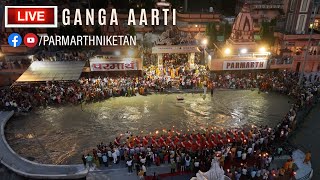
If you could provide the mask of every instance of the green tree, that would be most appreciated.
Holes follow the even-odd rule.
[[[276,24],[276,20],[274,19],[269,22],[266,21],[261,23],[260,34],[262,41],[263,42],[269,45],[273,45],[275,41],[274,34],[274,29]]]
[[[216,41],[217,32],[216,29],[216,23],[214,22],[210,22],[212,23],[208,23],[206,27],[206,36],[210,37],[209,38],[209,42],[211,42],[215,43]],[[211,44],[213,43],[209,43],[209,48],[211,48]]]
[[[225,39],[228,39],[230,36],[232,32],[232,27],[227,21],[224,26],[224,33]]]
[[[206,34],[209,38],[209,42],[216,43],[218,42],[218,36],[224,36],[224,40],[228,39],[230,37],[231,33],[231,29],[232,29],[230,24],[226,23],[221,23],[211,22],[213,23],[208,23],[206,27]],[[209,47],[212,47],[212,44],[210,44]]]

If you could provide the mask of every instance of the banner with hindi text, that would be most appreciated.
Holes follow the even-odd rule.
[[[137,63],[136,61],[130,60],[120,60],[118,61],[90,61],[90,67],[91,71],[123,71],[138,70]]]

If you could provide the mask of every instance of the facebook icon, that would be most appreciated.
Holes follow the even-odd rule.
[[[8,42],[10,46],[15,47],[21,46],[19,45],[22,43],[22,39],[20,35],[16,33],[12,33],[8,38]]]

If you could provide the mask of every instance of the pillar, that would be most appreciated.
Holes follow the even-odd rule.
[[[194,67],[195,53],[191,53],[189,54],[188,55],[188,61],[190,68],[190,69],[194,69],[196,67]]]
[[[184,12],[187,12],[188,10],[188,0],[184,0]]]
[[[163,54],[157,54],[158,67],[161,71],[163,68]]]

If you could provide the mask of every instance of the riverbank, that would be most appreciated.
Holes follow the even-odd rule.
[[[21,157],[15,152],[11,148],[7,142],[6,138],[4,134],[4,131],[6,124],[13,115],[13,111],[0,111],[0,125],[1,129],[0,148],[1,155],[0,159],[1,164],[5,166],[12,171],[20,175],[28,178],[43,179],[77,179],[82,178],[86,176],[89,171],[81,165],[60,165],[42,164],[30,161]],[[4,173],[8,175],[6,170]]]

